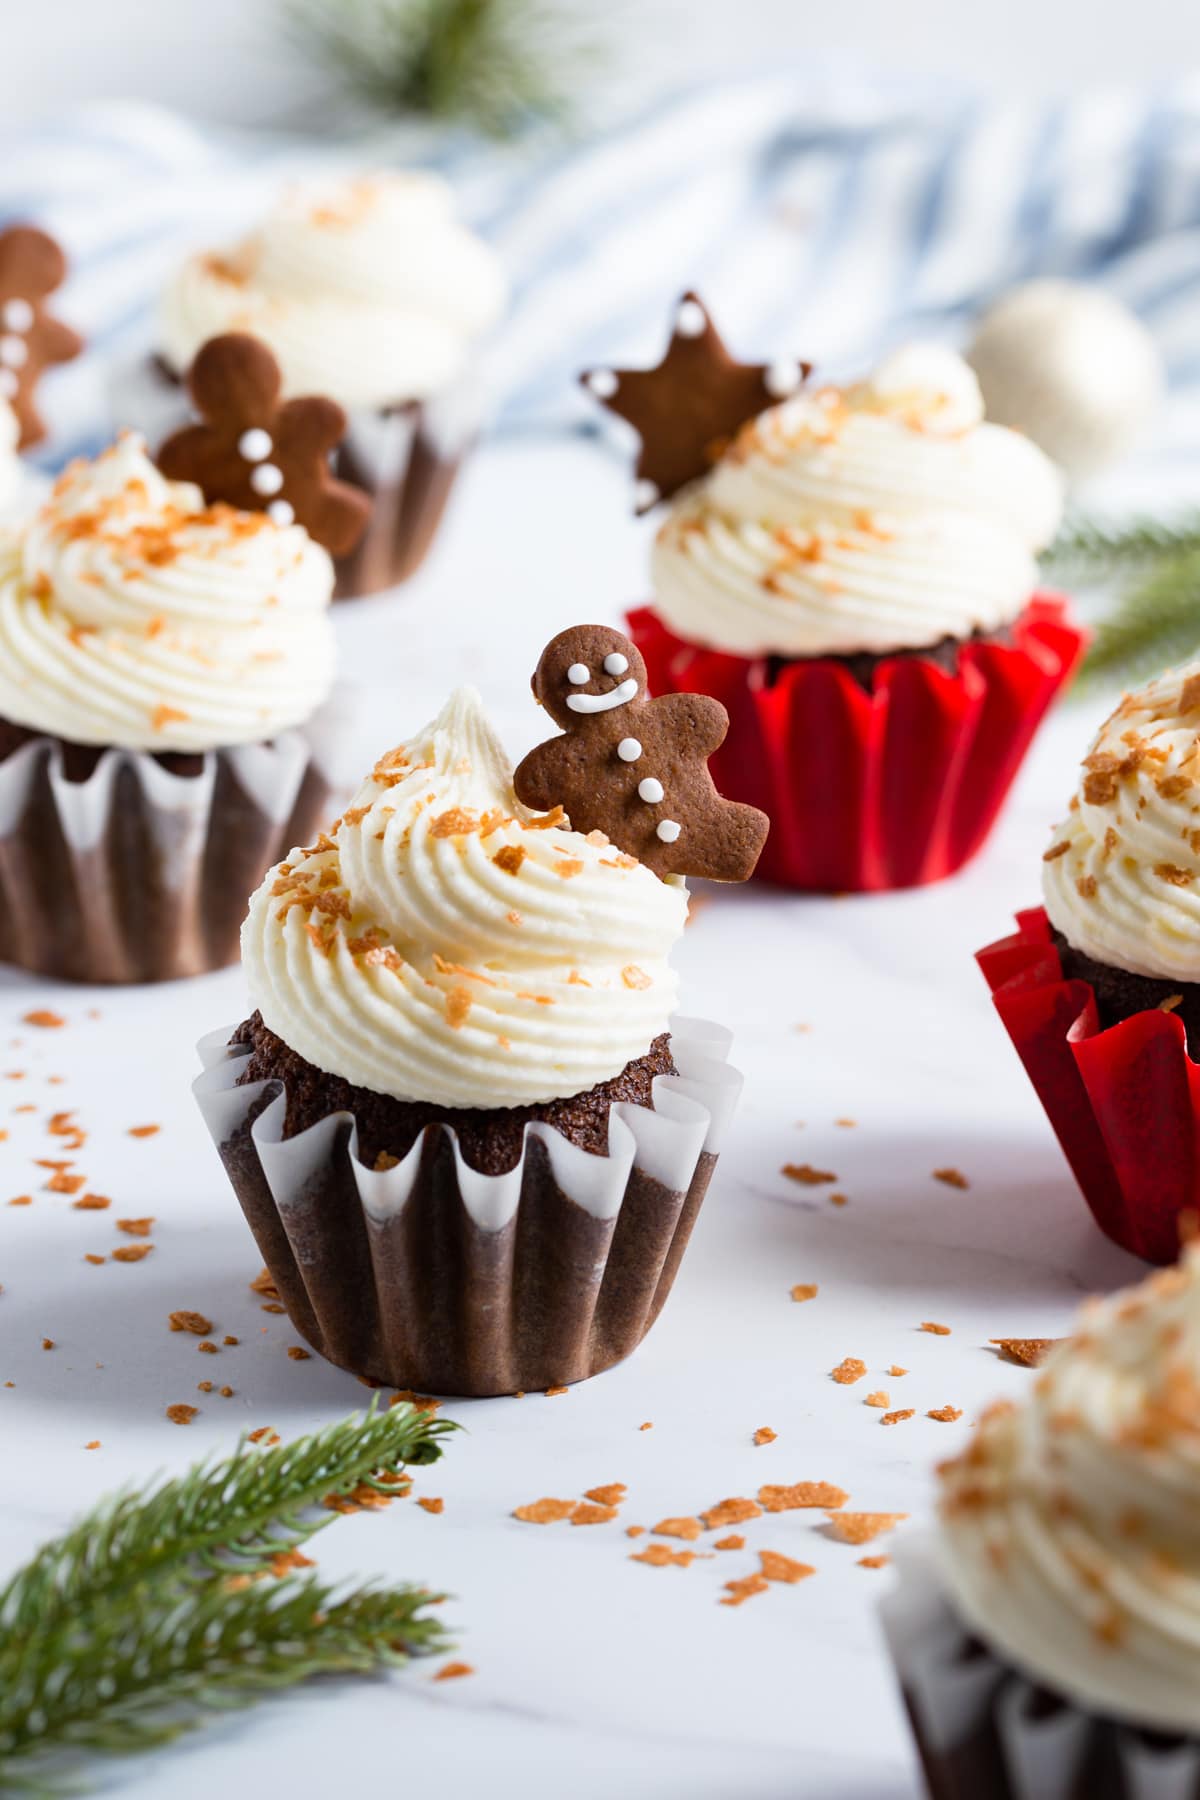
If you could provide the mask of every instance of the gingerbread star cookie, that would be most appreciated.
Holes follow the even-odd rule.
[[[298,523],[334,556],[346,555],[360,539],[370,513],[370,499],[361,490],[332,476],[329,458],[346,431],[346,414],[334,400],[315,396],[281,400],[282,377],[276,359],[265,344],[247,333],[230,333],[208,340],[196,355],[186,382],[202,422],[185,427],[168,438],[157,453],[158,466],[168,478],[198,484],[209,503],[220,501],[245,511],[264,511],[278,524]]]
[[[64,253],[55,240],[42,230],[29,225],[13,225],[0,234],[0,397],[8,402],[16,416],[19,429],[18,447],[23,450],[41,441],[47,431],[36,405],[36,388],[45,368],[74,359],[83,350],[83,341],[77,333],[47,312],[44,302],[64,281],[68,267]]]
[[[731,356],[698,296],[689,290],[679,302],[674,315],[673,334],[661,364],[647,370],[596,368],[582,374],[581,382],[606,408],[632,425],[642,440],[636,470],[635,510],[642,514],[709,470],[744,423],[796,391],[812,370],[809,363],[741,364]]]
[[[543,652],[532,682],[535,697],[564,732],[537,747],[517,766],[514,789],[521,803],[544,812],[562,806],[576,832],[601,831],[619,848],[661,876],[676,874],[732,882],[750,877],[769,831],[767,816],[751,806],[727,801],[716,791],[707,764],[726,736],[729,718],[719,701],[696,693],[649,698],[644,660],[632,642],[614,629],[584,624],[559,633]]]

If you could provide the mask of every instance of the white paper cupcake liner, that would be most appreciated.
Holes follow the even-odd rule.
[[[205,1068],[193,1091],[282,1300],[299,1332],[327,1359],[381,1384],[459,1395],[494,1395],[576,1382],[627,1357],[653,1324],[671,1288],[741,1088],[741,1076],[726,1063],[732,1034],[707,1022],[679,1018],[672,1023],[672,1053],[678,1074],[654,1079],[652,1109],[621,1101],[610,1109],[608,1154],[586,1152],[545,1123],[527,1125],[519,1163],[505,1175],[486,1175],[466,1165],[453,1127],[431,1124],[395,1168],[377,1172],[359,1161],[356,1122],[350,1112],[334,1113],[285,1140],[286,1091],[278,1080],[237,1086],[247,1052],[218,1031],[199,1045]]]

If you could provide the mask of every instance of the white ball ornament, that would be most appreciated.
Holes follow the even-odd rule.
[[[966,355],[980,382],[988,420],[1025,432],[1073,481],[1094,473],[1126,453],[1161,401],[1165,383],[1162,359],[1152,335],[1127,307],[1099,288],[1059,279],[1039,279],[1018,287],[997,302],[982,316]]]

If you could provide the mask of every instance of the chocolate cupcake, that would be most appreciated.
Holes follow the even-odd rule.
[[[1044,908],[1020,915],[1018,933],[979,953],[996,1003],[1098,1222],[1125,1247],[1159,1262],[1173,1260],[1181,1214],[1200,1205],[1200,836],[1200,664],[1164,674],[1122,700],[1093,742],[1063,824],[1054,830],[1042,864]]]
[[[671,820],[654,800],[628,797],[650,781],[656,717],[629,704],[619,721],[646,734],[643,770],[611,749],[591,782],[613,831],[573,829],[561,806],[539,811],[517,797],[556,766],[557,739],[513,773],[472,689],[459,690],[435,722],[383,757],[331,832],[272,871],[251,901],[242,949],[256,1014],[206,1043],[197,1096],[234,1188],[294,1324],[323,1355],[373,1382],[480,1396],[579,1381],[630,1354],[662,1308],[709,1181],[740,1080],[725,1064],[730,1037],[721,1028],[673,1017],[677,982],[667,958],[686,921],[687,891],[676,873],[658,874],[620,845],[648,838],[674,860],[709,854],[713,833],[743,824],[681,752]],[[586,627],[581,639],[597,649],[584,666],[566,633],[542,660],[604,719],[645,691],[640,658],[619,634]]]
[[[1200,1789],[1200,1253],[1193,1248],[1179,1265],[1082,1312],[1076,1336],[1052,1351],[1026,1403],[998,1405],[985,1414],[967,1450],[941,1468],[940,1532],[922,1552],[914,1547],[885,1609],[886,1630],[931,1793],[938,1800],[1108,1800],[1194,1800]]]
[[[320,746],[321,710],[333,684],[332,563],[300,527],[223,506],[206,507],[197,488],[164,480],[130,434],[95,460],[71,465],[31,521],[0,540],[0,959],[53,977],[100,982],[148,981],[217,969],[236,957],[243,894],[274,858],[323,816],[329,793]]]
[[[193,254],[172,277],[162,300],[157,356],[122,380],[115,398],[119,424],[136,424],[156,444],[187,417],[182,381],[203,343],[226,332],[249,332],[272,348],[281,366],[286,396],[325,394],[345,408],[350,427],[333,460],[336,475],[371,494],[372,523],[355,550],[337,558],[337,597],[352,597],[394,585],[414,572],[429,548],[459,466],[478,429],[480,402],[476,350],[503,306],[505,285],[498,263],[486,246],[455,219],[452,190],[434,173],[411,170],[289,188],[254,232],[235,246]]]
[[[595,392],[642,433],[643,500],[669,503],[651,554],[652,601],[631,620],[656,692],[710,692],[726,706],[733,724],[713,769],[721,791],[763,807],[774,825],[758,874],[801,889],[863,890],[911,885],[947,875],[972,855],[985,838],[1044,710],[1070,671],[1082,643],[1057,602],[1036,597],[1036,552],[1054,536],[1062,508],[1062,481],[1047,457],[1020,435],[985,422],[977,380],[961,358],[938,346],[912,345],[888,356],[868,379],[846,388],[796,386],[799,372],[735,364],[693,295],[679,307],[668,356],[657,371],[597,370],[588,378]]]

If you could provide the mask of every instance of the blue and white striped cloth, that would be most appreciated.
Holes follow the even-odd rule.
[[[420,160],[441,165],[458,184],[464,213],[500,250],[512,277],[513,303],[492,367],[499,428],[571,429],[590,416],[574,378],[584,365],[657,356],[672,301],[685,286],[699,287],[731,342],[746,354],[803,354],[833,376],[860,370],[883,348],[913,333],[958,341],[978,309],[1015,282],[1042,273],[1093,279],[1133,306],[1154,331],[1168,360],[1173,393],[1144,467],[1161,477],[1200,453],[1200,81],[1180,82],[1154,94],[1079,97],[1063,103],[981,103],[974,97],[826,65],[693,88],[567,150],[467,151],[449,139],[402,133],[336,153],[344,161]],[[35,217],[62,238],[73,263],[61,310],[89,337],[89,356],[45,385],[55,425],[54,460],[101,442],[111,429],[104,398],[106,364],[151,344],[154,299],[168,270],[187,247],[226,240],[255,218],[282,180],[335,159],[327,147],[204,132],[153,106],[104,104],[10,140],[0,161],[0,220]]]

